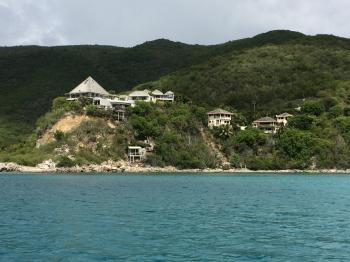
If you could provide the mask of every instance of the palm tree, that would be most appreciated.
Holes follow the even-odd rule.
[[[233,134],[233,129],[231,125],[223,125],[218,128],[218,137],[224,139],[230,138]]]

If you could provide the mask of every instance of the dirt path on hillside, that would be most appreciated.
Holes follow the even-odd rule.
[[[214,142],[214,138],[213,137],[208,131],[201,128],[200,131],[203,139],[208,146],[214,151],[216,155],[222,163],[222,164],[229,163],[229,161],[225,155],[222,152],[219,146]]]

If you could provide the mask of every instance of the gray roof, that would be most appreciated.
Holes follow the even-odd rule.
[[[69,92],[70,94],[89,93],[94,93],[104,95],[109,95],[109,93],[101,86],[90,76],[80,84],[70,92]]]
[[[163,95],[163,93],[159,90],[157,89],[153,91],[152,94],[153,95]]]
[[[230,112],[219,108],[217,109],[216,109],[207,113],[208,115],[217,114],[227,114],[232,115],[234,114]]]
[[[171,91],[168,91],[164,94],[167,95],[173,95],[175,94]]]
[[[133,92],[129,94],[129,96],[138,97],[144,97],[144,96],[148,97],[150,95],[145,91],[133,91]]]
[[[256,122],[276,122],[276,120],[270,117],[265,117],[261,118],[257,120],[253,121]]]
[[[294,116],[288,113],[283,113],[279,115],[276,115],[276,117],[289,117]]]

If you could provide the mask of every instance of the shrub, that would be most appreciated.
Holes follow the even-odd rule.
[[[230,161],[231,166],[235,168],[240,168],[242,167],[241,158],[238,154],[235,154],[231,156]]]
[[[317,101],[308,101],[310,102],[305,102],[302,108],[302,111],[303,113],[312,115],[319,116],[325,111],[325,107],[324,106],[321,102]]]
[[[59,130],[58,130],[54,133],[54,137],[57,142],[58,140],[58,142],[63,140],[65,136],[64,132],[63,132]]]
[[[341,116],[343,113],[343,108],[340,106],[335,106],[331,108],[330,108],[329,112],[329,116],[332,118],[335,118]]]
[[[272,157],[260,156],[257,156],[247,159],[246,164],[247,168],[253,170],[274,170],[279,169],[281,168],[279,162],[276,158]]]
[[[277,142],[277,148],[286,156],[291,159],[304,160],[309,158],[313,155],[314,140],[310,133],[306,133],[302,131],[295,129],[289,129],[281,134]]]
[[[346,133],[350,132],[350,117],[339,117],[335,119],[335,125],[342,133]]]
[[[337,105],[337,100],[335,98],[331,97],[326,97],[322,99],[322,102],[326,111],[328,111],[333,107]]]
[[[288,120],[288,127],[294,128],[302,130],[310,130],[310,129],[312,126],[313,122],[313,118],[307,115],[298,115],[293,117]]]
[[[237,144],[240,145],[246,145],[251,148],[256,148],[257,146],[265,144],[266,140],[266,136],[261,130],[253,128],[249,128],[244,131],[239,132],[236,137],[235,139]]]
[[[96,106],[92,104],[90,104],[86,106],[85,109],[86,114],[92,116],[98,116],[99,114],[99,108]]]
[[[71,167],[75,166],[75,164],[74,160],[73,160],[67,156],[62,156],[58,157],[57,161],[57,165],[55,166],[60,167]]]
[[[350,116],[350,107],[345,107],[343,110],[344,117],[345,116]]]

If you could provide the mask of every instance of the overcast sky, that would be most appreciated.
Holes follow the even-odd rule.
[[[133,46],[151,40],[162,38],[194,44],[215,44],[251,36],[271,30],[280,29],[286,29],[298,31],[308,34],[328,33],[345,37],[350,37],[349,15],[350,9],[350,0],[0,0],[0,45],[4,46],[36,44],[41,45],[92,44],[104,44],[122,46]]]

